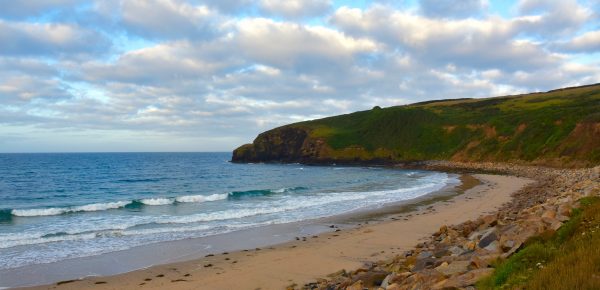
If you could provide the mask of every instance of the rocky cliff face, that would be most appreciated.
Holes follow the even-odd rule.
[[[268,131],[259,135],[252,144],[246,144],[236,149],[233,153],[232,161],[237,162],[262,162],[269,161],[292,162],[299,161],[302,156],[302,147],[306,140],[308,135],[306,131],[298,128],[284,127]]]
[[[243,145],[233,151],[232,162],[290,162],[313,163],[328,163],[337,161],[332,156],[332,149],[326,144],[325,139],[310,137],[310,129],[299,127],[284,126],[263,133],[257,136],[253,143]]]
[[[480,161],[511,162],[566,167],[585,167],[600,165],[600,84],[543,93],[482,99],[434,101],[398,107],[380,108],[283,126],[260,134],[252,144],[243,145],[235,150],[232,157],[232,162],[290,162],[313,163],[391,163],[427,160]]]

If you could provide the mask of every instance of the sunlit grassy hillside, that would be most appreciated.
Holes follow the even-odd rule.
[[[435,101],[385,108],[376,107],[371,110],[293,124],[271,130],[259,135],[253,144],[244,145],[234,152],[234,161],[287,161],[316,162],[407,161],[439,159],[469,161],[516,161],[542,163],[553,165],[587,165],[600,163],[600,84],[524,95],[489,98]]]

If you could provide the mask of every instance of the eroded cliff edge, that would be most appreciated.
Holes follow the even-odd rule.
[[[235,150],[232,157],[232,162],[286,162],[319,163],[389,163],[426,160],[477,161],[495,161],[539,164],[563,167],[570,166],[592,166],[600,164],[600,84],[562,89],[541,93],[480,99],[440,100],[387,108],[376,107],[371,110],[292,124],[270,130],[261,134],[250,144],[243,145]]]

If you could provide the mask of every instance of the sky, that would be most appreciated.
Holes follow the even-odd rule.
[[[242,144],[251,142],[258,133],[284,124],[369,109],[376,105],[386,107],[434,99],[487,97],[552,89],[600,82],[600,0],[412,0],[350,1],[328,0],[204,0],[32,0],[16,1],[0,0],[0,152],[225,151],[229,151]]]

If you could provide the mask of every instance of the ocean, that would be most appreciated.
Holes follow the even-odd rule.
[[[457,177],[446,173],[376,167],[310,166],[295,164],[230,164],[230,153],[70,153],[66,154],[0,154],[0,269],[10,269],[108,253],[161,242],[203,237],[264,226],[315,219],[375,208],[421,196],[459,182]]]

